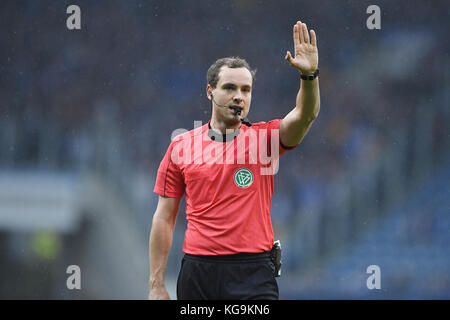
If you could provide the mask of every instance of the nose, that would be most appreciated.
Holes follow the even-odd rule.
[[[234,103],[239,103],[243,101],[242,93],[241,92],[237,92],[234,96],[233,99]]]

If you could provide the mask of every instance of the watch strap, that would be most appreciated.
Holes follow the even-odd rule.
[[[310,75],[306,75],[302,74],[300,76],[302,80],[314,80],[319,74],[319,70],[318,67],[314,73]]]

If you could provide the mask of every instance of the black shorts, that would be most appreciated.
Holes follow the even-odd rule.
[[[263,253],[243,253],[234,255],[204,256],[185,254],[182,260],[181,267],[177,283],[177,298],[180,300],[278,300],[279,296],[278,285],[274,275],[274,266],[267,251]]]

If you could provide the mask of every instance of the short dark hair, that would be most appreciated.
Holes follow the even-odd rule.
[[[247,61],[239,57],[224,57],[226,58],[221,58],[215,61],[210,67],[207,72],[207,82],[211,87],[216,88],[217,84],[219,80],[219,74],[222,66],[226,66],[230,68],[247,68],[250,72],[252,76],[252,87],[255,80],[256,69],[252,70]]]

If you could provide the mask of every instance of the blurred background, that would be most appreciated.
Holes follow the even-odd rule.
[[[299,75],[284,59],[287,50],[293,50],[292,26],[299,18],[316,31],[318,37],[321,99],[321,113],[299,148],[282,156],[275,183],[272,211],[275,236],[283,241],[283,276],[278,279],[281,299],[450,299],[450,136],[449,1],[273,1],[251,0],[219,1],[76,1],[1,1],[0,14],[0,299],[147,299],[149,269],[148,238],[158,197],[153,191],[157,168],[170,142],[171,133],[177,128],[193,129],[194,120],[208,122],[211,105],[205,94],[207,69],[218,57],[241,56],[258,69],[249,119],[254,122],[282,118],[294,107],[299,85]],[[165,277],[171,298],[176,299],[175,286],[182,255],[181,249],[186,223],[183,199]],[[81,30],[66,29],[66,7],[76,3],[81,9]],[[368,30],[366,8],[373,3],[381,8],[381,30]],[[69,265],[79,265],[81,272],[81,290],[69,290],[66,286]],[[381,272],[381,289],[369,290],[366,285],[369,265],[378,265]]]

